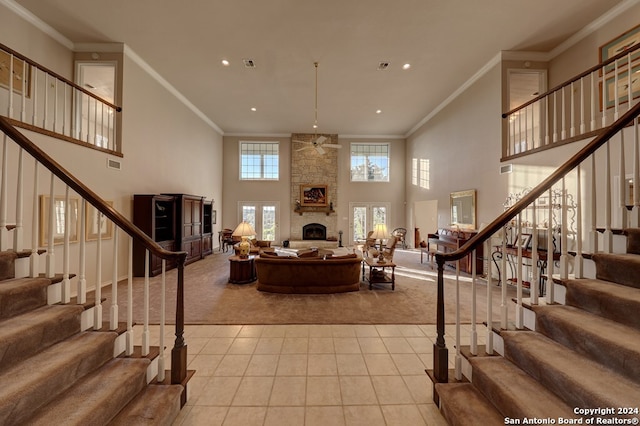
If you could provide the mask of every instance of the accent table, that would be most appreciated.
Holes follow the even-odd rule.
[[[370,291],[372,288],[373,284],[391,284],[392,290],[395,290],[395,270],[396,264],[391,261],[386,261],[383,263],[379,263],[377,259],[371,258],[363,258],[362,267],[362,277],[363,281],[368,282]],[[391,274],[390,276],[385,273],[385,268],[391,268]],[[369,274],[365,275],[365,265],[369,266]]]
[[[245,258],[235,255],[229,257],[230,267],[229,283],[242,284],[254,282],[257,278],[254,259],[255,256],[249,256]]]

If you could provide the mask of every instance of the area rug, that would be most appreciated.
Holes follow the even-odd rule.
[[[256,291],[255,283],[247,284],[229,284],[229,254],[217,252],[185,267],[185,324],[436,324],[436,268],[428,263],[420,264],[420,252],[409,250],[395,250],[394,261],[396,265],[396,284],[394,292],[389,285],[381,285],[369,290],[368,284],[361,283],[360,291],[335,294],[305,295],[275,294]],[[455,323],[456,313],[455,303],[456,286],[452,270],[447,272],[445,283],[445,319],[447,323]],[[460,318],[462,323],[471,323],[471,280],[467,277],[460,277],[459,296],[461,301]],[[166,317],[168,323],[175,323],[176,284],[177,270],[167,272],[166,285]],[[150,323],[157,324],[160,320],[160,298],[161,282],[160,277],[152,277],[150,281]],[[142,306],[144,279],[134,278],[134,322],[141,323],[144,318]],[[486,283],[479,279],[476,288],[479,305],[476,315],[476,322],[486,321]],[[120,312],[126,312],[126,282],[121,282],[118,288],[118,300]],[[495,313],[500,305],[500,287],[492,286]],[[110,290],[103,290],[103,296],[110,300]],[[509,288],[509,299],[514,295],[514,290]],[[103,312],[109,312],[107,303]]]

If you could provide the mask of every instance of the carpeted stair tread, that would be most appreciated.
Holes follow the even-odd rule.
[[[592,255],[592,259],[595,263],[596,267],[596,278],[605,281],[610,281],[619,284],[637,288],[640,288],[640,255],[631,253],[617,254],[619,253],[597,253]]]
[[[8,318],[28,311],[46,305],[47,301],[47,288],[51,283],[50,279],[39,277],[41,278],[22,278],[5,280],[0,282],[0,319]]]
[[[605,318],[622,323],[640,330],[640,295],[640,289],[605,281],[594,279],[580,279],[578,280],[566,280],[564,284],[566,288],[566,295],[565,302],[567,305],[574,306]]]
[[[606,367],[575,352],[559,343],[555,342],[539,333],[530,331],[503,331],[501,334],[504,344],[505,357],[561,398],[569,405],[573,407],[581,407],[636,406],[640,398],[640,385]]]
[[[595,315],[571,306],[554,305],[556,306],[536,306],[532,307],[536,315],[536,331],[612,369],[621,374],[634,379],[640,383],[640,330]]]
[[[440,410],[450,426],[484,426],[503,425],[505,418],[476,388],[472,383],[437,383],[435,387],[440,399]]]
[[[22,424],[31,413],[52,400],[58,395],[64,392],[76,381],[113,358],[114,342],[118,335],[108,332],[83,332],[67,339],[13,366],[0,374],[0,419],[4,419],[6,424]]]
[[[84,310],[82,306],[71,305],[63,306],[45,306],[0,322],[0,371],[3,371],[31,356],[81,331],[81,315]]]
[[[173,422],[180,412],[180,400],[183,389],[181,385],[149,385],[114,418],[109,424],[121,426],[138,425],[171,426]]]
[[[484,396],[495,405],[503,416],[515,419],[525,418],[557,418],[561,417],[566,418],[573,417],[573,409],[525,372],[503,357],[493,356],[468,358],[473,370],[473,385],[477,387]]]
[[[53,401],[38,410],[28,422],[31,425],[39,425],[48,426],[54,424],[75,425],[79,426],[93,424],[97,421],[105,425],[142,390],[146,384],[146,372],[150,361],[145,359],[118,358],[112,360],[93,373],[81,379],[72,387]]]

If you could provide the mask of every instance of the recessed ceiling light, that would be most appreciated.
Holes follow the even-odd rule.
[[[222,63],[223,66],[229,66],[230,64],[230,62],[226,59],[222,59],[221,63]]]
[[[382,110],[378,109],[377,111],[376,109],[376,114],[381,114]]]
[[[257,108],[255,107],[251,107],[251,111],[256,112],[257,110]]]
[[[402,66],[403,70],[408,70],[411,66],[411,64],[407,63],[406,63]]]

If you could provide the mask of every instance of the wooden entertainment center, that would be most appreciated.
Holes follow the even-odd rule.
[[[186,265],[201,259],[212,252],[212,201],[206,201],[205,197],[185,194],[135,194],[133,201],[133,223],[166,250],[187,252]],[[134,241],[133,252],[133,272],[135,276],[144,276],[145,270],[145,249]],[[150,256],[149,263],[149,276],[154,276],[161,273],[161,261],[154,256]],[[167,270],[176,266],[172,264],[167,264]]]

